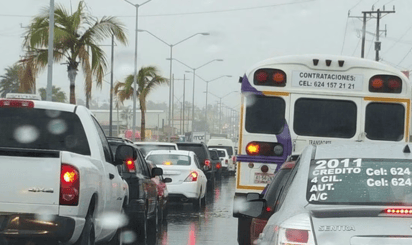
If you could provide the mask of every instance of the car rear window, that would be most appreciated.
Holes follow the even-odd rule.
[[[230,146],[224,146],[220,145],[214,146],[212,145],[207,147],[210,149],[211,148],[219,148],[226,149],[226,150],[229,155],[229,156],[233,156],[233,148]]]
[[[193,151],[197,156],[202,165],[203,162],[204,164],[205,159],[209,158],[208,157],[207,152],[206,153],[207,149],[201,145],[183,144],[179,144],[181,145],[178,145],[179,150]]]
[[[1,117],[0,124],[0,147],[23,148],[49,150],[68,151],[84,155],[91,155],[90,150],[83,126],[79,118],[75,113],[53,110],[26,108],[0,108],[0,113]]]
[[[220,150],[216,150],[218,153],[219,157],[226,157],[225,151]]]
[[[311,161],[309,176],[307,184],[307,199],[309,203],[318,204],[354,204],[377,205],[412,205],[412,161],[399,159],[374,159],[350,158],[340,159],[319,159]]]
[[[172,145],[155,145],[149,144],[151,145],[136,145],[139,150],[145,155],[147,155],[150,151],[157,150],[176,150],[176,147]]]
[[[185,155],[167,154],[156,154],[152,155],[149,155],[147,159],[157,165],[172,165],[170,166],[177,165],[185,165],[187,166],[191,164],[190,159],[190,157]]]

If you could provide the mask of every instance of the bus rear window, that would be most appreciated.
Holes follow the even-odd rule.
[[[311,162],[308,176],[306,197],[308,202],[314,204],[332,204],[387,205],[412,205],[412,180],[411,176],[412,170],[412,160],[396,159],[373,159],[351,158],[339,158],[337,159],[316,159]]]
[[[373,140],[396,141],[402,140],[404,136],[404,128],[405,108],[402,104],[378,103],[371,103],[366,107],[365,124],[365,130],[367,138]]]
[[[249,95],[246,99],[247,106],[246,109],[246,117],[245,126],[246,130],[250,133],[277,134],[281,133],[283,129],[285,122],[285,102],[282,98],[276,97],[270,97],[253,95]]]
[[[347,138],[351,138],[356,134],[357,111],[357,107],[355,103],[351,101],[341,100],[335,100],[315,99],[303,98],[296,101],[294,111],[294,123],[293,127],[296,134],[303,136],[330,137]]]

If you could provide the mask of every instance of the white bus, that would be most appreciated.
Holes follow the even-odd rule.
[[[368,141],[377,142],[386,141],[405,142],[409,141],[411,92],[411,84],[404,74],[394,68],[377,62],[359,58],[324,55],[303,55],[274,58],[263,61],[250,68],[241,80],[242,95],[236,181],[236,195],[242,195],[248,192],[258,192],[262,190],[289,155],[297,155],[309,144],[332,144],[339,141]]]

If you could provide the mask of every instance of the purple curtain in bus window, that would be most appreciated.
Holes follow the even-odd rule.
[[[286,119],[285,121],[284,128],[282,133],[276,136],[279,143],[281,143],[284,147],[284,152],[283,156],[287,157],[288,156],[292,153],[292,144],[290,132]]]
[[[256,94],[257,95],[263,95],[263,93],[262,92],[255,89],[250,83],[246,75],[244,75],[242,82],[241,89],[242,93],[247,93],[247,92]]]

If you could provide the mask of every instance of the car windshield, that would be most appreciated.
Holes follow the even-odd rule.
[[[186,155],[168,154],[152,154],[147,157],[147,161],[148,160],[157,165],[161,165],[180,166],[187,166],[191,165],[190,157]]]
[[[176,150],[176,147],[175,147],[171,145],[159,145],[146,144],[142,145],[136,145],[139,150],[145,155],[147,155],[150,151],[159,150]]]
[[[339,158],[337,159],[318,159],[311,162],[308,180],[306,197],[309,203],[316,204],[353,204],[376,205],[412,205],[412,160],[384,159]]]

